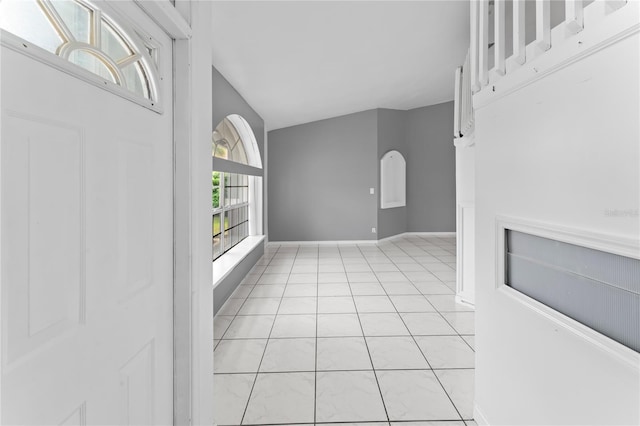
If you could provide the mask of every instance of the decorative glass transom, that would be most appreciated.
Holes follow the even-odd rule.
[[[157,101],[156,86],[148,49],[134,34],[127,34],[98,8],[85,0],[1,0],[0,5],[0,28],[14,34],[87,70],[136,94],[152,101]]]
[[[217,126],[213,132],[212,137],[212,156],[248,165],[259,168],[263,168],[257,142],[249,124],[244,118],[236,114],[232,114],[224,118]]]

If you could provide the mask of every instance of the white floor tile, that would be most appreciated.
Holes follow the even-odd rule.
[[[276,318],[271,335],[271,338],[304,337],[316,337],[316,315],[312,314],[310,315],[304,314],[302,315],[278,315]]]
[[[424,295],[451,295],[455,293],[451,288],[444,284],[439,282],[437,284],[436,282],[430,283],[418,282],[413,285]]]
[[[378,283],[353,283],[349,285],[354,296],[359,295],[386,295],[384,288]]]
[[[378,383],[383,391],[387,410],[394,426],[465,426],[434,374],[440,374],[465,417],[471,415],[472,375],[474,363],[474,315],[472,307],[455,304],[455,238],[412,235],[373,245],[344,244],[328,246],[272,245],[233,296],[214,320],[216,420],[222,426],[239,424],[247,403],[251,399],[244,424],[295,426],[300,423],[348,426],[374,426],[389,426]],[[256,364],[260,365],[259,382],[250,396],[255,374]],[[278,306],[277,316],[259,314],[273,311]],[[318,375],[317,399],[314,377]],[[306,378],[285,374],[308,374]]]
[[[265,268],[264,273],[267,274],[289,274],[291,271],[292,267],[289,265],[270,265]]]
[[[329,313],[355,313],[356,311],[352,296],[336,296],[332,297],[318,297],[318,313],[324,314]]]
[[[219,344],[214,352],[214,373],[252,373],[257,372],[267,343],[267,339],[241,339],[237,340],[224,340]]]
[[[384,426],[388,426],[390,424],[387,422],[360,422],[358,423],[340,423],[339,426]],[[324,425],[329,426],[337,426],[339,425],[337,425],[333,423],[316,423],[316,426]]]
[[[366,339],[373,363],[375,369],[429,369],[429,365],[418,347],[411,336],[404,337],[367,337]]]
[[[261,298],[265,297],[270,298],[277,298],[282,297],[285,289],[285,284],[279,284],[277,285],[265,285],[255,286],[253,290],[248,297],[255,298]]]
[[[378,313],[397,312],[389,297],[385,296],[353,296],[358,312],[363,313]]]
[[[466,426],[464,421],[426,421],[424,422],[391,422],[389,426]]]
[[[350,372],[318,372],[316,380],[316,422],[381,421],[386,421],[387,418],[374,373],[370,371]]]
[[[428,272],[413,271],[415,272],[405,272],[405,275],[410,281],[415,283],[420,282],[427,283],[431,282],[436,283],[440,283],[440,280],[432,274]]]
[[[430,272],[443,271],[451,272],[452,268],[446,264],[444,263],[434,263],[436,264],[432,264],[427,268]]]
[[[225,316],[217,315],[214,319],[214,339],[221,339],[234,318],[234,316]]]
[[[454,328],[460,334],[471,335],[475,334],[475,312],[446,312],[442,314],[445,318]]]
[[[471,346],[471,347],[475,352],[475,336],[473,335],[465,335],[461,337]]]
[[[258,285],[263,284],[286,284],[288,279],[289,275],[288,273],[276,273],[272,274],[263,274],[260,278],[257,283]]]
[[[347,273],[368,273],[372,272],[372,269],[369,264],[365,261],[366,262],[356,263],[348,263],[344,265],[344,269],[345,269]]]
[[[377,277],[380,282],[409,282],[408,278],[401,272],[397,271],[389,272],[380,271],[375,273]]]
[[[247,298],[255,286],[251,285],[239,285],[230,297],[231,300],[231,298],[236,299],[243,299]]]
[[[298,285],[287,285],[284,292],[283,296],[284,298],[295,297],[315,297],[317,294],[317,284],[300,284]]]
[[[457,335],[456,331],[437,313],[403,313],[401,315],[407,327],[414,336],[421,335]]]
[[[240,425],[244,412],[256,375],[254,374],[214,374],[214,417],[216,425]]]
[[[449,368],[475,368],[475,353],[463,339],[457,336],[416,336],[415,338],[420,348],[426,357],[432,368],[436,369]]]
[[[293,339],[270,339],[267,346],[260,368],[260,372],[283,372],[306,371],[315,371],[316,341],[314,338],[297,338]]]
[[[291,274],[297,274],[308,273],[317,274],[318,270],[318,266],[317,263],[313,263],[315,264],[294,264],[293,268],[290,270]]]
[[[314,373],[259,373],[249,401],[244,419],[242,424],[299,423],[314,422],[314,404],[315,380]]]
[[[473,418],[474,383],[475,375],[475,370],[471,369],[459,369],[457,370],[435,370],[435,373],[441,381],[442,385],[454,403],[464,420]]]
[[[257,315],[255,316],[237,316],[230,325],[223,337],[225,339],[261,338],[268,338],[275,318],[275,315]]]
[[[337,263],[323,263],[321,262],[319,266],[319,273],[335,272],[345,273],[345,269],[340,259]]]
[[[318,337],[329,337],[352,336],[362,336],[362,331],[358,317],[356,314],[318,314],[317,318],[318,324]]]
[[[363,330],[365,336],[394,336],[409,335],[408,331],[399,315],[396,313],[364,313],[359,315]]]
[[[232,316],[236,315],[244,303],[245,299],[231,299],[231,298],[226,300],[226,301],[216,314],[222,316]]]
[[[262,274],[260,273],[249,273],[241,282],[241,284],[256,284]]]
[[[345,273],[339,272],[323,272],[318,274],[318,283],[343,283],[347,282],[347,277]]]
[[[382,285],[388,295],[419,295],[421,294],[412,283],[404,283],[392,282],[390,283],[386,282],[382,282]]]
[[[316,314],[317,297],[296,297],[294,298],[283,298],[279,307],[278,314]]]
[[[455,295],[428,295],[427,298],[430,302],[437,310],[441,312],[464,311],[473,311],[473,308],[465,304],[455,302]]]
[[[421,272],[425,271],[425,268],[421,265],[417,263],[408,263],[404,264],[399,264],[398,267],[400,271],[405,272]]]
[[[350,296],[351,292],[349,284],[345,283],[326,283],[318,284],[318,296]]]
[[[400,421],[405,420],[461,420],[455,408],[438,382],[432,371],[428,370],[407,370],[405,371],[381,371],[376,373],[390,420]]]
[[[293,273],[289,276],[288,280],[288,284],[317,284],[317,273]]]
[[[276,314],[281,298],[248,298],[238,312],[238,315],[259,315]]]
[[[372,263],[371,265],[371,269],[375,272],[398,272],[399,270],[397,266],[392,263]]]
[[[435,308],[423,297],[416,295],[391,295],[390,298],[398,312],[404,313],[405,312],[435,312]]]
[[[372,369],[372,365],[364,338],[360,337],[337,337],[333,338],[318,338],[317,343],[317,371],[340,370],[365,370]]]
[[[377,279],[376,275],[372,272],[347,272],[347,276],[349,283],[366,282],[375,282]]]

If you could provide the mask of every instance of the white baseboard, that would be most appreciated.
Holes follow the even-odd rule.
[[[473,307],[475,307],[475,295],[467,292],[461,292],[456,294],[455,299],[457,303],[459,303]]]
[[[305,246],[318,245],[322,246],[333,245],[355,245],[374,244],[378,243],[378,240],[344,240],[326,241],[270,241],[266,244],[271,247],[276,246],[294,246],[298,245]]]
[[[474,415],[474,419],[476,423],[480,426],[489,426],[489,423],[484,415],[475,403],[474,405],[474,411],[473,409]]]
[[[456,232],[408,232],[403,235],[427,236],[438,237],[454,237],[456,236]]]
[[[276,246],[292,246],[299,245],[303,246],[316,245],[355,245],[374,244],[389,241],[403,237],[410,236],[452,237],[456,237],[456,232],[406,232],[404,233],[398,234],[377,240],[347,240],[315,241],[267,241],[266,244],[271,247]]]

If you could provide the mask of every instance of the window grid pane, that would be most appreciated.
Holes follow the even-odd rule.
[[[212,171],[212,204],[214,209],[213,240],[214,247],[213,256],[214,260],[228,251],[248,236],[248,213],[249,209],[248,203],[248,175]]]

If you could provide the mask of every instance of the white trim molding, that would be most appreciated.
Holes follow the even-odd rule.
[[[266,246],[273,247],[277,246],[312,245],[354,245],[375,244],[409,236],[441,237],[455,237],[457,232],[406,232],[404,233],[398,234],[377,240],[340,240],[324,241],[326,240],[318,241],[268,241]]]
[[[457,224],[456,259],[456,301],[473,306],[475,305],[475,284],[473,280],[475,279],[475,258],[467,259],[465,253],[471,251],[472,257],[475,252],[475,224],[472,225],[471,229],[465,229],[465,217],[470,216],[475,219],[475,204],[470,202],[458,202],[456,218]],[[469,282],[465,277],[465,273],[469,268],[473,277]],[[470,244],[470,248],[465,249],[466,244]]]

